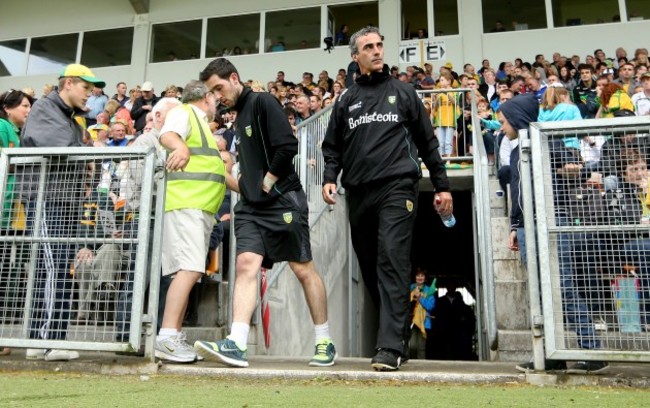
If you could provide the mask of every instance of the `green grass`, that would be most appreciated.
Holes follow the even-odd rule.
[[[58,374],[39,372],[0,372],[0,407],[216,407],[354,407],[452,407],[456,408],[503,407],[615,407],[626,408],[648,406],[648,391],[639,389],[594,387],[537,387],[519,384],[470,386],[450,385],[435,383],[405,383],[394,381],[352,381],[317,379],[313,380],[249,380],[218,377],[186,377],[159,375],[147,376],[113,376]]]

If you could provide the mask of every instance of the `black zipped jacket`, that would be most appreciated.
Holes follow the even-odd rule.
[[[327,131],[322,146],[325,163],[323,184],[336,182],[338,174],[343,169],[342,184],[346,189],[399,178],[408,178],[419,179],[422,175],[418,155],[423,161],[429,170],[432,183],[436,192],[449,191],[449,184],[444,165],[438,150],[439,144],[424,106],[411,85],[400,82],[389,75],[388,67],[386,64],[382,72],[376,72],[358,77],[355,84],[343,92],[334,105]]]
[[[290,124],[278,101],[272,95],[265,93],[255,93],[245,87],[234,108],[237,112],[237,118],[235,124],[237,149],[241,175],[239,182],[240,192],[246,201],[253,204],[262,204],[271,202],[279,196],[287,192],[302,189],[301,184],[293,163],[294,156],[298,153],[298,141],[293,134]],[[268,194],[263,191],[263,178],[268,171],[279,178],[273,188]]]

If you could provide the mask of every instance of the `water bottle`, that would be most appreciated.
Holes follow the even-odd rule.
[[[447,216],[443,216],[443,215],[439,213],[442,223],[448,228],[452,228],[456,224],[456,220],[453,214],[453,213]],[[440,200],[436,198],[436,209],[440,204]]]

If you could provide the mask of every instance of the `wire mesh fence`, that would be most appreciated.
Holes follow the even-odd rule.
[[[4,149],[0,157],[0,199],[2,211],[0,226],[0,342],[7,346],[93,350],[136,350],[140,347],[146,284],[151,262],[149,245],[151,238],[155,157],[152,150],[137,148],[86,148],[60,149]]]
[[[648,166],[650,150],[650,120],[646,118],[619,118],[621,119],[533,124],[530,131],[539,268],[544,320],[544,330],[547,356],[560,359],[590,360],[650,360],[650,194],[648,190]],[[524,208],[532,208],[532,197],[522,197]],[[528,176],[522,172],[522,182]]]
[[[299,140],[299,154],[295,160],[295,166],[306,194],[310,211],[310,225],[313,226],[320,215],[328,205],[322,200],[322,187],[323,173],[325,164],[322,152],[322,144],[327,128],[333,105],[331,105],[320,112],[297,126],[296,135]]]
[[[440,145],[439,151],[442,157],[450,161],[472,163],[476,144],[475,137],[482,137],[487,153],[493,155],[496,141],[493,132],[486,128],[481,128],[481,132],[475,132],[472,116],[472,100],[482,97],[478,92],[470,89],[439,89],[437,90],[421,90],[417,92],[425,107],[434,127],[434,131]],[[497,119],[493,112],[491,115],[483,115],[488,119]],[[479,121],[478,126],[481,126]]]

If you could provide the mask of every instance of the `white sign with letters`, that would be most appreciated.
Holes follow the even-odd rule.
[[[413,64],[422,65],[427,61],[436,61],[443,60],[446,53],[446,45],[444,41],[440,40],[422,39],[424,40],[413,40],[403,41],[400,43],[399,54],[399,62],[402,64]]]

